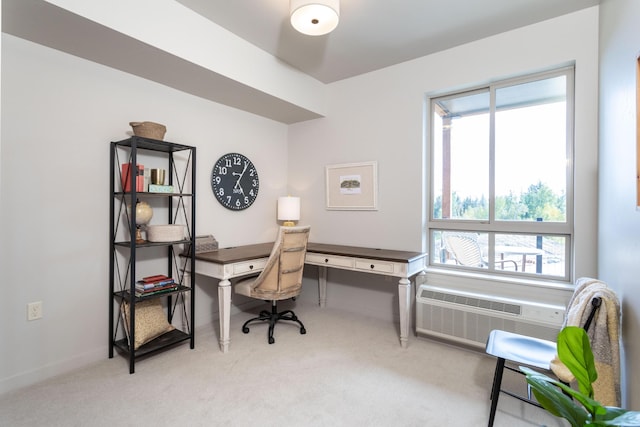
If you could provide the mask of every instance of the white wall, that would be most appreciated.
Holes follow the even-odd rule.
[[[640,359],[640,324],[638,283],[640,275],[638,256],[640,252],[640,211],[636,206],[636,134],[637,130],[636,79],[636,66],[640,50],[640,34],[637,29],[640,18],[640,2],[632,0],[606,0],[601,3],[600,28],[600,158],[599,247],[599,260],[598,265],[601,278],[616,290],[622,305],[623,379],[623,401],[625,406],[636,410],[640,409],[640,370],[636,364]]]
[[[327,118],[286,126],[216,104],[3,34],[2,43],[2,125],[0,255],[6,290],[0,306],[0,342],[13,347],[11,352],[0,351],[0,392],[107,356],[108,240],[108,141],[126,137],[130,120],[151,120],[168,124],[166,139],[198,146],[198,234],[213,233],[224,246],[271,240],[275,234],[275,199],[286,193],[302,196],[302,224],[312,224],[312,241],[423,251],[424,162],[423,115],[424,95],[573,62],[576,66],[576,186],[578,202],[576,224],[576,275],[596,275],[596,256],[597,120],[597,56],[598,8],[592,8],[327,86],[330,102]],[[370,212],[324,210],[324,165],[377,159],[379,166],[379,210]],[[395,281],[376,276],[336,271],[329,271],[328,305],[387,319],[397,319],[397,289]],[[213,161],[228,151],[239,151],[253,159],[261,173],[261,194],[255,205],[245,212],[234,213],[221,208],[210,193],[208,179]],[[197,326],[211,327],[216,314],[215,281],[198,277]],[[45,317],[37,322],[26,322],[26,303],[43,300]],[[315,269],[305,269],[304,299],[317,300]]]
[[[492,80],[575,63],[575,158],[576,186],[575,246],[576,256],[575,277],[596,275],[597,167],[598,8],[594,7],[537,24],[515,30],[374,72],[330,84],[329,111],[326,118],[291,125],[289,132],[289,186],[301,197],[303,222],[312,224],[312,241],[419,251],[423,250],[423,214],[425,187],[423,176],[426,148],[423,135],[425,95],[467,87]],[[366,161],[377,160],[379,169],[379,211],[367,212],[326,210],[324,196],[324,167],[328,164]],[[392,319],[397,301],[395,283],[365,275],[349,278],[344,273],[329,271],[328,304],[354,307],[364,313]],[[355,281],[360,286],[374,289],[369,294],[364,290],[351,299],[352,289],[347,281]],[[556,291],[551,302],[565,303],[571,294],[566,289]]]
[[[2,39],[2,134],[0,252],[2,263],[3,296],[0,300],[0,358],[0,392],[94,361],[106,358],[108,345],[109,187],[109,141],[127,138],[130,130],[129,121],[149,120],[167,124],[166,140],[197,146],[197,234],[214,234],[222,246],[271,241],[276,234],[275,207],[277,197],[286,193],[287,171],[287,129],[285,125],[176,91],[161,85],[3,34]],[[213,163],[224,153],[238,151],[254,161],[261,178],[260,195],[252,207],[242,212],[232,212],[220,206],[211,193],[209,179]],[[217,307],[215,282],[197,277],[197,326],[212,327],[212,307]],[[44,319],[26,322],[26,305],[33,301],[43,301]]]

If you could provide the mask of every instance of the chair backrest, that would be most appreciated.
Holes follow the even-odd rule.
[[[615,294],[604,282],[592,278],[584,277],[578,279],[572,296],[568,304],[563,326],[578,326],[582,327],[590,333],[590,338],[593,338],[593,331],[591,332],[590,325],[595,316],[600,316],[597,310],[593,309],[599,307],[602,303],[614,305],[614,309],[618,310],[619,303]],[[594,299],[599,300],[594,304]],[[606,313],[601,314],[606,315]]]
[[[310,230],[310,226],[300,226],[298,227],[280,227],[278,235],[266,266],[251,286],[251,293],[253,297],[269,300],[278,300],[287,299],[299,295],[301,289],[304,264]]]
[[[483,267],[485,264],[482,256],[482,252],[477,240],[477,235],[473,233],[465,233],[443,232],[442,234],[446,250],[453,255],[457,263],[464,266],[479,267]]]

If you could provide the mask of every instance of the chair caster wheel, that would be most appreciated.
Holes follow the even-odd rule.
[[[306,330],[303,326],[303,328],[300,328],[300,334],[306,334]]]
[[[242,328],[242,332],[246,334],[250,333],[249,332],[249,328],[245,326],[245,327]]]
[[[276,340],[272,337],[269,337],[268,340],[269,344],[273,344],[275,341]]]

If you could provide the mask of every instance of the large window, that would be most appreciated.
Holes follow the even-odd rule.
[[[545,276],[553,279],[570,280],[573,224],[573,154],[573,67],[497,83],[467,91],[430,98],[430,204],[428,224],[431,264],[451,268],[506,274]]]

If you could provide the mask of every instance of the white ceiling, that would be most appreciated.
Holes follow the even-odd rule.
[[[337,29],[325,36],[307,36],[296,32],[288,22],[289,0],[176,0],[179,2],[251,43],[323,82],[328,83],[402,62],[506,31],[600,4],[600,0],[366,0],[342,0],[340,7],[340,21]]]
[[[240,60],[228,67],[203,65],[190,49],[177,52],[145,34],[142,38],[137,31],[138,25],[157,24],[148,16],[139,17],[131,10],[146,10],[150,0],[133,0],[81,2],[73,0],[0,0],[2,7],[2,31],[9,34],[144,78],[193,95],[288,124],[323,117],[326,113],[316,92],[321,85],[392,65],[506,31],[599,4],[597,0],[343,0],[338,28],[328,35],[315,37],[297,33],[289,23],[289,0],[166,0],[157,3],[157,16],[164,20],[159,23],[170,34],[182,31],[195,12],[214,22],[210,29],[222,27],[261,49],[311,76],[303,79],[288,66],[273,64],[282,73],[269,74],[262,80],[248,79]],[[221,50],[220,58],[226,64],[237,59],[228,46],[242,46],[246,43],[229,43],[237,38],[222,31],[206,32],[181,33],[196,46]],[[295,93],[272,83],[296,75]],[[220,40],[197,39],[201,34],[215,34]],[[167,18],[171,12],[176,15],[176,23]]]

